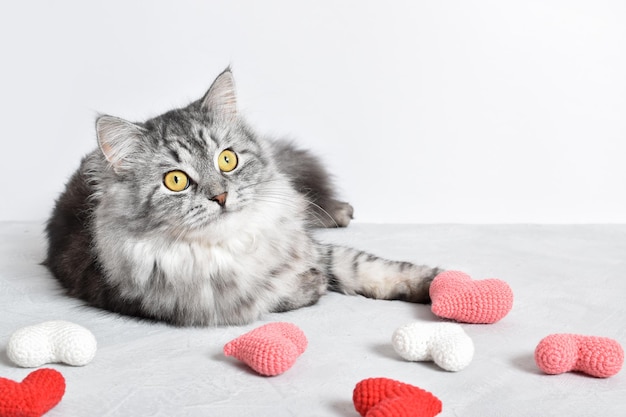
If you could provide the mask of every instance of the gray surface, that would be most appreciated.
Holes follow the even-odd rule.
[[[0,376],[21,381],[29,371],[10,364],[4,348],[12,332],[21,327],[53,319],[69,320],[91,329],[100,343],[94,362],[82,368],[51,364],[65,376],[68,388],[62,401],[47,416],[358,416],[351,403],[352,387],[362,379],[375,376],[394,378],[430,390],[444,402],[442,416],[626,416],[626,371],[605,380],[572,373],[555,376],[543,375],[534,364],[533,351],[540,339],[551,333],[568,332],[613,337],[626,347],[626,226],[544,226],[380,225],[355,224],[344,230],[320,231],[320,239],[359,247],[389,258],[427,263],[468,272],[476,279],[496,277],[509,282],[516,298],[512,313],[495,325],[462,325],[477,347],[471,366],[457,373],[444,372],[433,364],[404,362],[394,353],[389,340],[395,328],[415,320],[436,321],[428,306],[330,294],[313,307],[267,317],[246,327],[182,329],[142,322],[88,308],[63,295],[58,285],[38,262],[42,260],[45,248],[40,223],[0,223]],[[301,327],[309,339],[309,348],[286,374],[270,378],[258,376],[236,361],[221,354],[224,344],[242,333],[270,321],[290,321]]]

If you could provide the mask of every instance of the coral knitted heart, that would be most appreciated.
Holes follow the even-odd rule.
[[[244,362],[261,375],[274,376],[282,373],[289,369],[306,349],[308,342],[302,330],[292,323],[277,322],[264,325],[249,332],[231,341],[224,346],[224,352],[226,356],[232,356]]]
[[[540,341],[535,350],[535,360],[539,368],[548,374],[554,375],[572,371],[579,371],[598,378],[606,378],[617,374],[622,368],[624,361],[624,351],[618,341],[605,337],[588,336],[576,334],[551,334]]]
[[[53,369],[43,368],[32,372],[20,383],[4,378],[0,378],[0,417],[40,417],[59,403],[65,392],[65,380],[59,372]]]
[[[356,410],[362,417],[432,417],[440,413],[442,409],[442,402],[431,393],[418,387],[398,381],[386,378],[370,378],[361,381],[356,385],[353,394],[353,402]]]
[[[432,302],[432,311],[435,315],[465,323],[482,324],[490,324],[498,321],[508,314],[513,305],[513,292],[506,282],[496,279],[472,280],[469,275],[459,271],[445,271],[436,276],[430,286],[430,295]]]

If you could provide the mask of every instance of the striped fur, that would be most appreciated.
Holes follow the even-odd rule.
[[[352,216],[352,206],[336,199],[327,173],[316,158],[286,142],[276,142],[258,137],[238,115],[232,75],[227,69],[217,79],[202,99],[142,123],[133,123],[110,116],[101,116],[96,123],[99,148],[85,157],[58,200],[47,225],[48,252],[45,264],[71,295],[82,299],[94,306],[123,314],[163,321],[180,326],[199,326],[249,323],[267,312],[286,311],[313,304],[328,290],[376,298],[428,302],[428,286],[439,269],[402,262],[387,261],[355,249],[318,243],[311,236],[311,228],[347,226]],[[172,171],[182,171],[190,178],[188,187],[181,191],[171,191],[165,186],[164,175]],[[219,169],[218,157],[226,149],[238,156],[236,167],[228,173]]]

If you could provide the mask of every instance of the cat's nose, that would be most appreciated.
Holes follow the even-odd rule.
[[[225,192],[218,195],[216,195],[210,198],[210,200],[215,202],[221,206],[222,207],[224,207],[226,203],[227,196],[227,192]]]

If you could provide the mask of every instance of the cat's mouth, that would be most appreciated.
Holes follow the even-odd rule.
[[[210,227],[219,222],[222,222],[229,218],[233,215],[242,211],[242,207],[234,204],[227,204],[223,206],[220,206],[218,210],[212,210],[194,218],[187,226],[192,231],[199,231]]]

